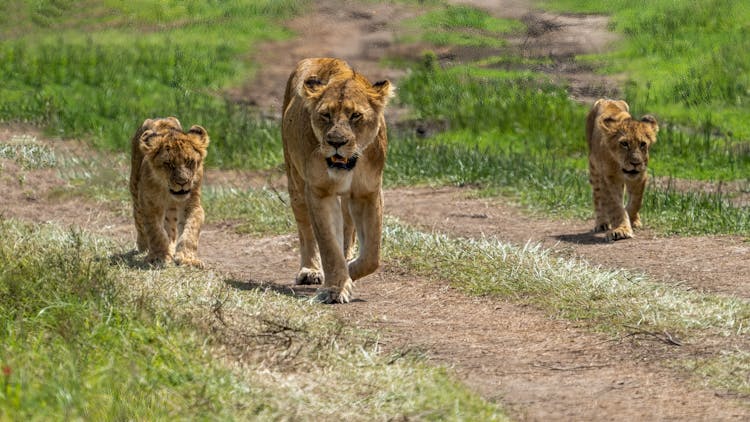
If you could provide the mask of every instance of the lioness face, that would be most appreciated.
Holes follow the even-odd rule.
[[[311,126],[319,143],[318,147],[330,169],[352,170],[356,164],[357,159],[375,138],[379,130],[381,112],[390,93],[390,88],[387,81],[364,87],[353,79],[338,81],[325,85],[316,79],[308,79],[305,83],[308,95]]]
[[[202,162],[206,155],[206,150],[209,140],[205,129],[197,125],[192,127],[187,133],[172,129],[162,130],[156,132],[148,130],[141,136],[141,145],[144,150],[144,155],[151,165],[155,173],[174,199],[184,200],[189,197],[193,188],[202,180],[203,170]]]

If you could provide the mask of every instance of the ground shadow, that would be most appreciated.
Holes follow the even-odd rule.
[[[315,295],[319,286],[321,285],[295,285],[291,286],[285,285],[281,285],[270,282],[254,280],[243,280],[229,279],[224,282],[229,286],[239,290],[255,290],[268,291],[268,290],[287,296],[302,299],[312,299]],[[365,302],[361,299],[355,298],[350,301],[353,302]]]
[[[582,233],[567,234],[563,234],[552,236],[556,239],[562,242],[577,244],[587,245],[602,244],[606,244],[610,243],[605,237],[599,236],[593,231],[590,231]]]

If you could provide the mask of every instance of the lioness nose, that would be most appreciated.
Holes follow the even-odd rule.
[[[327,138],[327,143],[336,149],[344,145],[348,142],[346,139],[340,138],[329,138],[328,140]]]

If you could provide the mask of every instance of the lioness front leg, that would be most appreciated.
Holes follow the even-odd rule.
[[[299,187],[303,182],[292,172],[288,170],[288,187],[292,209],[297,224],[300,247],[300,269],[295,279],[295,284],[299,285],[322,284],[324,277],[321,268],[319,248],[314,233],[310,216],[303,191]]]
[[[204,211],[200,205],[195,205],[192,207],[188,207],[180,213],[179,220],[179,236],[176,246],[175,262],[180,265],[187,265],[199,268],[204,268],[204,264],[197,256],[198,243],[202,226],[204,219]]]
[[[351,299],[354,286],[347,267],[343,249],[343,222],[342,211],[337,196],[333,195],[319,196],[309,191],[306,196],[312,219],[315,236],[320,251],[320,255],[324,273],[324,280],[323,285],[316,294],[316,300],[325,303],[348,303]]]
[[[357,228],[357,234],[359,238],[360,248],[359,256],[348,264],[349,274],[353,281],[372,273],[377,270],[380,260],[380,252],[382,228],[382,215],[383,203],[381,191],[362,196],[353,196],[350,200],[350,211]]]

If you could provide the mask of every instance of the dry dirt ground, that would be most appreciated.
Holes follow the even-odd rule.
[[[667,367],[663,362],[686,356],[702,356],[710,346],[699,344],[670,346],[646,337],[612,338],[593,333],[576,324],[551,318],[538,310],[508,301],[467,297],[449,287],[446,280],[420,278],[386,263],[379,272],[358,282],[355,302],[333,308],[345,319],[358,326],[378,330],[387,349],[420,349],[434,362],[448,366],[464,382],[487,398],[502,403],[514,419],[543,421],[598,420],[750,420],[750,401],[700,384],[681,371]],[[606,268],[623,268],[648,275],[653,280],[687,285],[699,289],[750,298],[750,244],[733,237],[663,238],[645,230],[632,240],[608,244],[589,232],[592,222],[535,218],[500,200],[471,199],[466,189],[450,188],[438,189],[414,188],[386,191],[386,212],[418,227],[464,237],[491,236],[516,244],[537,241],[563,255],[577,257]],[[231,94],[277,113],[285,78],[298,58],[332,55],[347,59],[372,79],[389,78],[397,81],[401,73],[379,66],[379,58],[385,53],[419,54],[419,48],[394,46],[391,22],[417,12],[405,6],[364,5],[330,0],[318,2],[311,14],[288,23],[300,35],[297,39],[263,46],[258,53],[264,85],[250,80],[245,89]],[[133,239],[132,223],[125,212],[77,198],[53,199],[47,193],[65,184],[54,171],[25,171],[5,159],[0,174],[0,214],[38,222],[51,221],[83,227],[113,237]],[[227,274],[238,289],[271,288],[298,294],[312,294],[312,288],[292,285],[298,261],[296,235],[256,238],[238,235],[226,224],[206,226],[199,252],[211,267]],[[598,34],[606,35],[604,17],[557,16],[533,12],[523,0],[504,1],[472,1],[500,16],[520,17],[529,22],[554,22],[515,41],[513,45],[541,55],[561,51],[577,54],[606,46],[586,41]],[[584,69],[579,68],[582,94],[616,86],[616,81],[589,79]],[[208,172],[207,183],[247,184],[248,178]],[[22,128],[1,128],[0,141],[29,130]],[[445,51],[443,55],[457,61],[464,52]],[[268,178],[283,184],[278,178],[256,177],[248,183],[261,183]],[[578,96],[571,81],[571,94],[586,102],[586,95]],[[566,78],[565,72],[552,69],[556,77]]]

